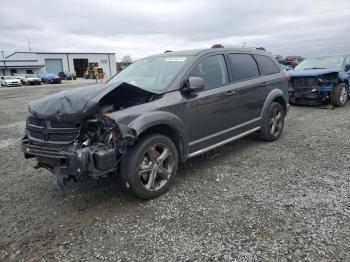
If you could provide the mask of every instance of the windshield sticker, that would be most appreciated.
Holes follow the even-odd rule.
[[[166,56],[165,61],[170,62],[182,62],[186,60],[186,57],[167,57]]]

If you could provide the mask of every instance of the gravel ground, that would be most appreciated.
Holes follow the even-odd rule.
[[[28,101],[68,87],[63,85],[0,90],[0,164],[1,168],[0,199],[0,260],[7,261],[23,260],[27,261],[48,260],[68,261],[87,260],[144,261],[173,261],[198,260],[225,261],[230,260],[245,261],[347,261],[350,256],[350,204],[349,200],[350,138],[350,102],[346,107],[332,110],[309,107],[292,107],[286,121],[285,131],[280,140],[274,143],[265,143],[250,137],[237,141],[191,160],[180,166],[177,179],[169,193],[150,201],[139,201],[122,192],[113,176],[97,180],[88,180],[69,184],[64,197],[53,186],[53,177],[47,170],[33,170],[31,161],[25,160],[19,149],[19,141],[23,134],[26,112],[25,106]]]

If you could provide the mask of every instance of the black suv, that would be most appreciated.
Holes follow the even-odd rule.
[[[175,179],[178,163],[255,132],[264,140],[273,141],[279,138],[282,132],[288,107],[287,78],[286,74],[279,66],[270,53],[260,48],[225,48],[220,46],[212,49],[173,52],[169,51],[162,54],[151,56],[137,61],[112,78],[104,85],[86,86],[60,92],[32,102],[28,106],[30,114],[26,124],[26,135],[22,141],[22,150],[27,158],[37,158],[37,168],[46,168],[56,175],[58,188],[63,188],[64,182],[70,178],[76,179],[88,175],[97,178],[110,173],[117,173],[123,186],[138,197],[145,199],[153,198],[167,191]]]

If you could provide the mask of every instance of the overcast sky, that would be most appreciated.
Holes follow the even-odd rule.
[[[291,0],[287,1],[271,0],[244,1],[240,0],[100,0],[91,1],[83,0],[62,0],[56,1],[48,0],[36,1],[12,0],[2,1],[0,16],[0,50],[6,51],[5,56],[14,51],[28,51],[27,39],[30,39],[32,51],[93,52],[115,52],[118,60],[128,53],[135,59],[167,50],[178,50],[208,47],[216,43],[238,46],[245,42],[247,46],[263,46],[275,54],[312,56],[339,53],[350,53],[350,0]]]

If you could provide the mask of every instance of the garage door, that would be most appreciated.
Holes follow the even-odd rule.
[[[58,74],[58,73],[63,71],[63,66],[62,59],[45,59],[46,72],[49,73],[53,73]]]

